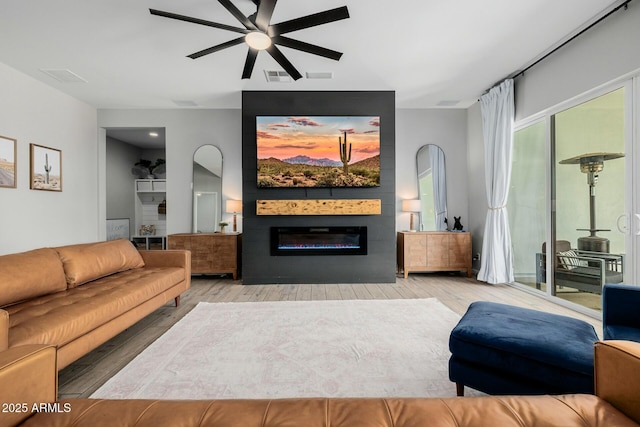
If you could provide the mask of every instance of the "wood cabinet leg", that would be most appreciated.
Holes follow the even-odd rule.
[[[178,307],[180,302],[180,295],[179,295],[174,298],[175,302],[175,306]]]

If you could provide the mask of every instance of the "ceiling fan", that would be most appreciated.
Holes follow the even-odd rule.
[[[294,80],[300,79],[302,75],[283,54],[276,45],[283,46],[339,61],[343,53],[287,37],[281,35],[291,32],[349,18],[349,13],[346,6],[328,10],[275,24],[269,23],[278,0],[251,0],[257,7],[257,12],[246,17],[230,0],[218,0],[245,28],[241,28],[154,9],[150,9],[150,14],[212,27],[243,34],[241,37],[226,42],[188,55],[189,58],[195,59],[238,44],[246,43],[249,48],[242,75],[243,79],[250,79],[259,50],[266,50]]]

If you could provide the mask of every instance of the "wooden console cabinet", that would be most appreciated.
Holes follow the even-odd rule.
[[[191,251],[191,268],[193,274],[204,274],[231,273],[235,281],[238,276],[241,245],[241,233],[184,233],[169,235],[167,239],[167,249],[185,249]]]
[[[404,272],[404,279],[411,272],[452,271],[466,271],[468,277],[472,276],[472,251],[471,234],[467,232],[398,232],[397,253],[398,272]]]

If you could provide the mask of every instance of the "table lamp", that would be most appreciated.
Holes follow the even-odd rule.
[[[237,215],[238,213],[242,213],[242,201],[240,200],[226,200],[226,206],[225,204],[226,212],[229,213],[233,213],[233,232],[237,232]]]
[[[406,199],[402,201],[402,211],[407,212],[411,212],[410,225],[410,231],[417,231],[414,227],[414,213],[421,211],[421,201],[418,199]]]

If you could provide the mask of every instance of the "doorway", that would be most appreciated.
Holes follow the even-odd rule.
[[[106,220],[116,219],[129,221],[129,238],[134,241],[142,242],[146,248],[148,239],[151,243],[157,241],[163,242],[166,235],[166,204],[165,128],[126,128],[106,128],[105,169]]]

